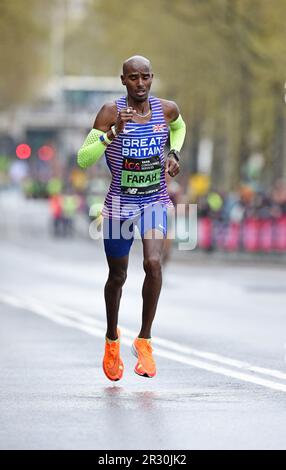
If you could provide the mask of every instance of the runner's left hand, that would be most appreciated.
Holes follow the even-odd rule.
[[[179,164],[174,156],[170,155],[168,155],[165,164],[165,172],[169,174],[171,177],[175,177],[180,171],[180,167]]]

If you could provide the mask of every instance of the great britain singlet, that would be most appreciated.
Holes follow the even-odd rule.
[[[164,165],[164,149],[168,136],[168,128],[165,120],[161,103],[158,98],[150,96],[149,101],[152,113],[151,118],[147,123],[128,122],[125,126],[124,131],[119,134],[106,149],[105,153],[106,161],[112,175],[112,180],[104,204],[102,215],[109,218],[124,219],[139,215],[149,204],[160,203],[169,208],[173,206],[167,190]],[[127,100],[125,96],[116,101],[117,111],[127,107]]]

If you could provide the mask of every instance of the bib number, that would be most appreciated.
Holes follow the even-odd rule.
[[[123,163],[121,177],[121,191],[123,194],[136,195],[147,195],[159,191],[160,187],[161,161],[159,156],[151,156],[153,157],[140,159],[128,158],[123,158]]]

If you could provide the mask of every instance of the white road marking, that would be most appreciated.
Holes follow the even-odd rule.
[[[282,380],[286,380],[286,373],[274,369],[264,368],[252,365],[250,363],[230,358],[214,353],[204,351],[193,348],[168,340],[154,336],[152,339],[154,345],[162,346],[163,348],[170,349],[177,353],[181,353],[186,354],[222,364],[225,365],[242,369],[248,372],[252,372],[277,378]],[[100,328],[106,329],[106,323],[103,321],[97,320],[89,315],[75,310],[57,305],[53,305],[49,304],[50,311],[69,317],[77,321],[82,321],[86,324],[99,327]],[[121,327],[121,331],[125,336],[129,336],[132,341],[137,333],[125,327]],[[29,297],[29,301],[39,302],[35,299]],[[19,305],[19,301],[17,301],[17,306]]]
[[[269,388],[275,390],[286,392],[286,384],[259,377],[254,374],[267,375],[286,380],[286,374],[280,371],[259,367],[212,353],[197,350],[157,337],[153,337],[153,345],[157,345],[155,352],[156,355],[164,358],[222,375]],[[86,332],[86,333],[103,339],[105,334],[106,328],[105,322],[94,319],[88,315],[80,313],[68,308],[43,304],[39,301],[31,298],[18,298],[9,294],[0,294],[0,302],[19,308],[26,309],[34,313],[47,318],[59,324]],[[136,335],[133,331],[120,326],[122,332],[121,343],[127,346],[131,346]],[[207,361],[219,362],[230,367],[228,368]],[[189,356],[196,356],[202,358],[203,360],[198,359]],[[234,370],[233,367],[243,370]],[[184,353],[184,356],[179,353]],[[245,372],[251,372],[251,374]]]

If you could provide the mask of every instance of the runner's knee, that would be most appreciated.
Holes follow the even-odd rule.
[[[144,260],[143,265],[145,273],[153,277],[157,277],[161,275],[161,262],[159,257],[151,257]]]
[[[113,284],[114,287],[122,287],[124,284],[126,280],[127,276],[127,271],[124,269],[118,269],[116,270],[111,270],[109,273],[109,275],[108,282]]]

